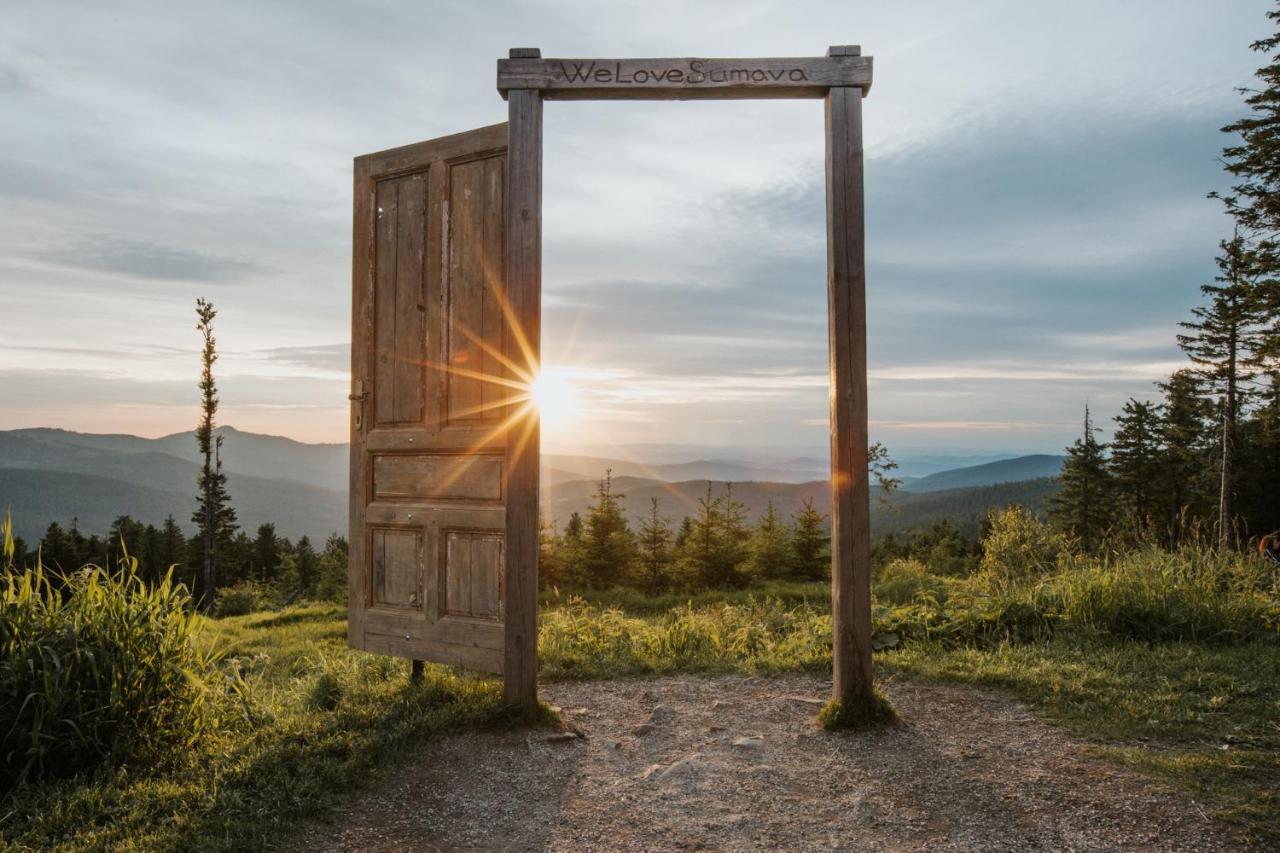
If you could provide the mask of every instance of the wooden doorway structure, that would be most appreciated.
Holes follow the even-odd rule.
[[[861,101],[872,85],[872,61],[855,46],[832,46],[824,57],[740,59],[544,59],[537,48],[516,48],[497,63],[497,90],[508,103],[508,123],[356,159],[353,276],[351,547],[349,643],[356,648],[500,671],[507,700],[527,707],[536,703],[539,422],[525,386],[537,375],[540,356],[543,101],[551,100],[823,99],[825,108],[832,513],[833,699],[857,702],[872,691],[864,221]]]

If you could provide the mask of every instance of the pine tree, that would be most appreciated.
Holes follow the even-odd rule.
[[[1198,379],[1189,369],[1174,372],[1168,382],[1159,385],[1164,397],[1160,407],[1161,423],[1160,442],[1164,448],[1159,490],[1165,497],[1164,522],[1167,526],[1169,548],[1177,548],[1181,542],[1186,519],[1199,517],[1205,504],[1206,482],[1204,471],[1208,463],[1208,449],[1206,439],[1211,408],[1200,396]]]
[[[685,516],[677,530],[674,541],[674,545],[677,550],[683,549],[691,536],[693,532],[693,521],[689,516]]]
[[[169,514],[160,528],[157,547],[156,579],[162,578],[172,567],[175,582],[180,580],[190,585],[190,569],[183,571],[188,545],[186,538],[173,516]]]
[[[670,522],[660,514],[658,498],[652,496],[649,514],[642,519],[638,539],[639,550],[638,571],[638,580],[641,588],[652,594],[663,590],[669,583],[669,571],[672,559],[671,547],[672,533]]]
[[[721,554],[723,511],[723,498],[714,495],[712,484],[708,481],[706,495],[700,499],[695,514],[689,520],[689,529],[680,551],[679,572],[688,586],[699,588],[714,588],[718,586],[718,559]]]
[[[564,554],[563,541],[556,529],[554,520],[540,520],[539,551],[538,563],[539,585],[543,589],[558,585],[563,581],[563,567],[561,562]]]
[[[622,509],[621,500],[626,496],[612,491],[611,469],[599,483],[586,519],[582,547],[582,571],[589,586],[610,587],[624,580],[630,574],[635,554],[634,538]]]
[[[1131,525],[1135,538],[1141,539],[1154,524],[1163,524],[1163,496],[1160,491],[1163,462],[1163,448],[1160,442],[1162,426],[1156,404],[1130,399],[1124,405],[1122,414],[1114,418],[1117,426],[1112,443],[1110,462],[1118,507],[1123,521]]]
[[[564,531],[564,538],[568,541],[579,542],[583,539],[584,528],[582,519],[579,513],[575,511],[571,514]]]
[[[251,551],[251,578],[261,582],[265,582],[273,579],[277,576],[281,559],[280,548],[280,542],[276,534],[275,524],[269,523],[263,523],[258,527]]]
[[[1089,408],[1085,407],[1083,436],[1067,449],[1067,457],[1061,470],[1059,491],[1050,499],[1050,515],[1066,530],[1075,536],[1085,551],[1095,551],[1100,547],[1113,519],[1112,485],[1105,456],[1106,446],[1098,442],[1094,434],[1098,431],[1092,424]]]
[[[1280,471],[1280,369],[1267,374],[1267,380],[1257,395],[1258,404],[1241,427],[1241,450],[1238,486],[1238,514],[1250,535],[1263,535],[1280,529]]]
[[[308,536],[303,535],[298,541],[293,550],[294,568],[296,575],[296,589],[302,596],[310,596],[315,594],[320,572],[319,556],[316,552]]]
[[[1223,149],[1225,168],[1238,182],[1233,186],[1230,194],[1221,197],[1228,211],[1240,225],[1252,233],[1271,235],[1280,232],[1280,54],[1275,53],[1280,47],[1280,33],[1252,43],[1251,50],[1267,55],[1268,63],[1254,73],[1261,87],[1240,89],[1252,114],[1223,128],[1223,132],[1240,141]],[[1280,24],[1280,11],[1270,11],[1266,17],[1274,24]]]
[[[793,518],[790,548],[790,573],[792,577],[804,580],[820,580],[831,577],[830,535],[825,528],[826,517],[815,509],[812,498],[806,498],[802,508]]]
[[[732,496],[732,483],[726,483],[722,513],[720,537],[720,552],[717,559],[717,586],[743,587],[748,583],[749,577],[745,571],[747,561],[750,555],[749,547],[751,531],[747,524],[746,505]]]
[[[337,533],[333,533],[328,538],[318,560],[318,576],[316,586],[316,597],[321,600],[338,602],[347,600],[349,552],[347,540]]]
[[[219,544],[226,542],[237,528],[235,509],[231,506],[220,456],[222,437],[213,435],[219,402],[212,368],[218,357],[212,324],[217,312],[211,303],[203,299],[197,299],[197,328],[203,339],[201,379],[200,383],[202,417],[196,431],[196,440],[203,460],[197,481],[197,508],[191,519],[197,525],[202,569],[200,600],[206,604],[211,601],[217,586],[217,552]]]
[[[1201,286],[1201,290],[1210,302],[1193,310],[1194,320],[1179,324],[1190,333],[1178,335],[1178,343],[1196,366],[1194,370],[1205,393],[1218,397],[1219,443],[1218,459],[1219,487],[1217,526],[1219,546],[1225,549],[1232,539],[1235,517],[1233,506],[1235,487],[1234,458],[1247,383],[1254,377],[1248,362],[1258,342],[1259,307],[1254,287],[1258,274],[1253,265],[1253,255],[1238,232],[1231,240],[1220,243],[1222,252],[1217,260],[1219,271],[1214,284]]]
[[[78,567],[74,562],[76,558],[71,546],[70,539],[63,527],[56,522],[50,522],[40,542],[39,549],[40,557],[44,566],[64,572],[69,572]]]
[[[771,500],[766,509],[753,530],[750,542],[750,557],[748,563],[748,570],[753,576],[771,579],[781,577],[786,573],[790,557],[790,550],[786,527],[777,513]]]

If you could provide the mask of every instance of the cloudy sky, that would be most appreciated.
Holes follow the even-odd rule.
[[[1260,61],[1246,46],[1268,32],[1265,0],[909,2],[454,2],[78,2],[6,3],[0,57],[0,428],[40,425],[157,435],[192,427],[196,418],[194,298],[205,295],[217,304],[224,423],[313,441],[346,439],[352,156],[505,120],[505,105],[494,89],[494,60],[513,46],[539,46],[545,56],[805,56],[853,42],[875,57],[875,86],[865,106],[872,435],[899,451],[1056,451],[1074,435],[1086,400],[1105,419],[1181,362],[1172,337],[1213,270],[1214,248],[1229,226],[1206,192],[1222,187],[1219,128],[1242,112],[1239,93]],[[821,449],[827,434],[822,110],[818,101],[548,104],[545,114],[544,352],[548,366],[577,385],[581,411],[548,434],[556,448],[621,441]]]

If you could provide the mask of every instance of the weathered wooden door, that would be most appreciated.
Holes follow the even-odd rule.
[[[503,668],[507,445],[506,422],[520,394],[504,353],[511,346],[504,282],[507,127],[505,123],[355,159],[351,445],[350,646],[367,650],[500,672]]]

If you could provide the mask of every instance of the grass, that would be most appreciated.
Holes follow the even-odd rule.
[[[1106,758],[1180,785],[1218,816],[1237,824],[1256,843],[1273,848],[1280,843],[1280,646],[1258,643],[1228,645],[1182,642],[1154,644],[1119,640],[1103,633],[1081,630],[1036,643],[1002,644],[985,648],[957,648],[938,643],[911,644],[878,658],[878,672],[917,679],[975,685],[1009,692],[1089,742]]]
[[[850,697],[844,700],[829,700],[818,713],[817,721],[820,727],[829,732],[848,731],[862,731],[882,726],[895,725],[899,722],[899,716],[891,701],[877,688],[873,688],[870,694]]]
[[[27,786],[0,807],[0,847],[81,850],[240,850],[266,848],[297,832],[303,821],[318,817],[398,763],[425,739],[458,729],[524,722],[502,699],[497,679],[471,676],[429,665],[420,684],[410,684],[407,661],[352,652],[345,649],[345,609],[310,605],[285,612],[205,621],[205,641],[227,643],[231,651],[224,664],[240,673],[249,687],[242,720],[174,768],[153,772],[125,765],[61,782]],[[535,722],[548,722],[546,710]]]
[[[1244,557],[1150,552],[1099,560],[1052,554],[1056,568],[1046,576],[988,566],[972,578],[933,578],[913,564],[885,573],[874,613],[877,675],[974,685],[1009,692],[1090,743],[1105,758],[1185,787],[1205,809],[1235,822],[1260,846],[1280,846],[1280,618],[1272,582]],[[0,848],[257,850],[285,838],[408,757],[422,741],[454,730],[516,722],[495,680],[428,665],[422,684],[410,685],[407,662],[346,650],[344,609],[319,605],[201,622],[206,641],[231,647],[221,666],[244,681],[238,722],[176,768],[150,771],[129,766],[27,788],[0,805]],[[827,584],[773,584],[766,588],[646,599],[637,593],[547,594],[540,622],[540,673],[544,679],[595,679],[675,673],[830,672],[830,602]],[[828,707],[823,723],[853,727],[892,711],[879,703],[869,708]],[[1032,536],[1005,545],[1018,552],[1019,565],[1040,565],[1052,549]]]

